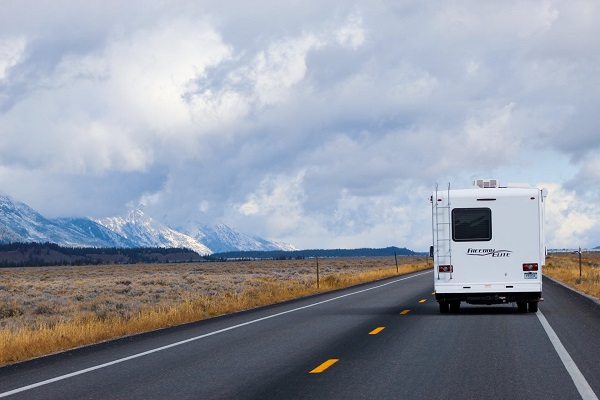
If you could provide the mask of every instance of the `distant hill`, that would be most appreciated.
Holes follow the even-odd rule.
[[[302,258],[321,257],[325,258],[330,257],[365,257],[392,256],[396,253],[399,256],[408,256],[419,254],[406,248],[390,247],[386,248],[371,248],[349,249],[317,249],[307,250],[285,251],[232,251],[212,254],[208,259],[285,259]]]

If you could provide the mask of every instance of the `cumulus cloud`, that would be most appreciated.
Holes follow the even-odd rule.
[[[11,68],[19,63],[24,53],[26,43],[25,38],[21,37],[19,38],[6,38],[0,41],[0,81],[7,79],[9,73]]]
[[[304,193],[301,185],[304,173],[300,172],[297,176],[292,177],[277,175],[272,177],[268,177],[263,180],[255,191],[249,194],[247,200],[242,204],[235,206],[243,216],[250,216],[267,224],[267,232],[271,232],[277,235],[284,235],[296,229],[298,225],[302,223],[303,215],[303,209],[302,205]]]
[[[461,3],[377,2],[370,4],[332,0],[286,4],[272,0],[253,2],[181,2],[159,3],[106,1],[102,7],[68,0],[34,7],[26,2],[8,1],[0,19],[0,188],[50,216],[85,215],[100,217],[118,213],[128,204],[146,203],[146,211],[177,225],[196,218],[208,223],[221,220],[249,233],[291,242],[300,247],[333,247],[403,245],[424,250],[429,245],[428,196],[435,183],[452,182],[454,187],[469,185],[473,178],[496,176],[504,182],[526,178],[552,185],[549,218],[551,244],[599,245],[596,230],[588,221],[597,221],[598,210],[584,200],[598,195],[598,93],[597,25],[592,17],[600,6],[590,0],[505,3],[470,1]]]
[[[362,17],[357,11],[348,16],[346,23],[340,27],[335,31],[335,35],[338,42],[342,45],[355,49],[361,46],[365,41],[366,34],[363,25]]]
[[[214,113],[210,113],[210,119],[191,121],[189,107],[182,97],[194,81],[203,77],[207,68],[230,57],[230,49],[213,29],[206,26],[177,20],[117,37],[104,48],[88,54],[78,55],[67,54],[57,64],[52,73],[40,79],[39,86],[31,91],[4,115],[5,138],[13,142],[10,146],[21,146],[23,150],[17,153],[15,162],[35,162],[54,169],[76,173],[104,173],[108,171],[144,171],[155,161],[162,161],[161,153],[171,157],[197,148],[203,133],[210,129]]]
[[[600,223],[600,206],[594,202],[590,202],[586,199],[579,196],[574,191],[566,189],[556,184],[547,184],[550,193],[546,205],[546,210],[548,223],[547,232],[547,240],[549,248],[576,248],[580,246],[585,247],[597,240],[600,230],[598,227]]]

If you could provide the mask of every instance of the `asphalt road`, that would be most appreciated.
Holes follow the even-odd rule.
[[[427,271],[243,313],[122,339],[0,368],[0,397],[20,399],[381,399],[594,399],[600,392],[600,305],[546,279],[540,312],[520,314],[512,305],[484,306],[463,305],[459,314],[440,314],[433,295],[433,274]],[[558,339],[551,340],[543,320]]]

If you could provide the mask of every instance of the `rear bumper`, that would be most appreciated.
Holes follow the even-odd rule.
[[[449,302],[456,301],[465,302],[471,304],[502,304],[516,302],[536,302],[543,301],[542,294],[541,292],[508,292],[492,293],[488,292],[478,293],[436,293],[436,300],[439,302]]]
[[[452,283],[435,284],[436,301],[457,301],[466,302],[472,304],[497,304],[517,302],[528,302],[541,301],[542,289],[542,282],[504,282],[492,284]]]
[[[483,283],[461,282],[456,283],[452,281],[448,282],[441,282],[435,281],[434,286],[436,293],[487,293],[520,292],[542,292],[542,281],[525,282],[521,281],[517,282],[510,282],[510,281],[494,283]]]

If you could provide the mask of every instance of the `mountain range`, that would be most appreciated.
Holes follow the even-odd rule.
[[[244,234],[224,224],[208,225],[193,221],[183,228],[172,228],[147,215],[140,209],[131,209],[124,215],[99,219],[83,218],[68,218],[48,219],[27,205],[0,193],[0,245],[16,242],[48,242],[69,247],[90,247],[125,248],[144,247],[187,248],[203,255],[227,251],[252,251],[297,250],[294,246]]]

